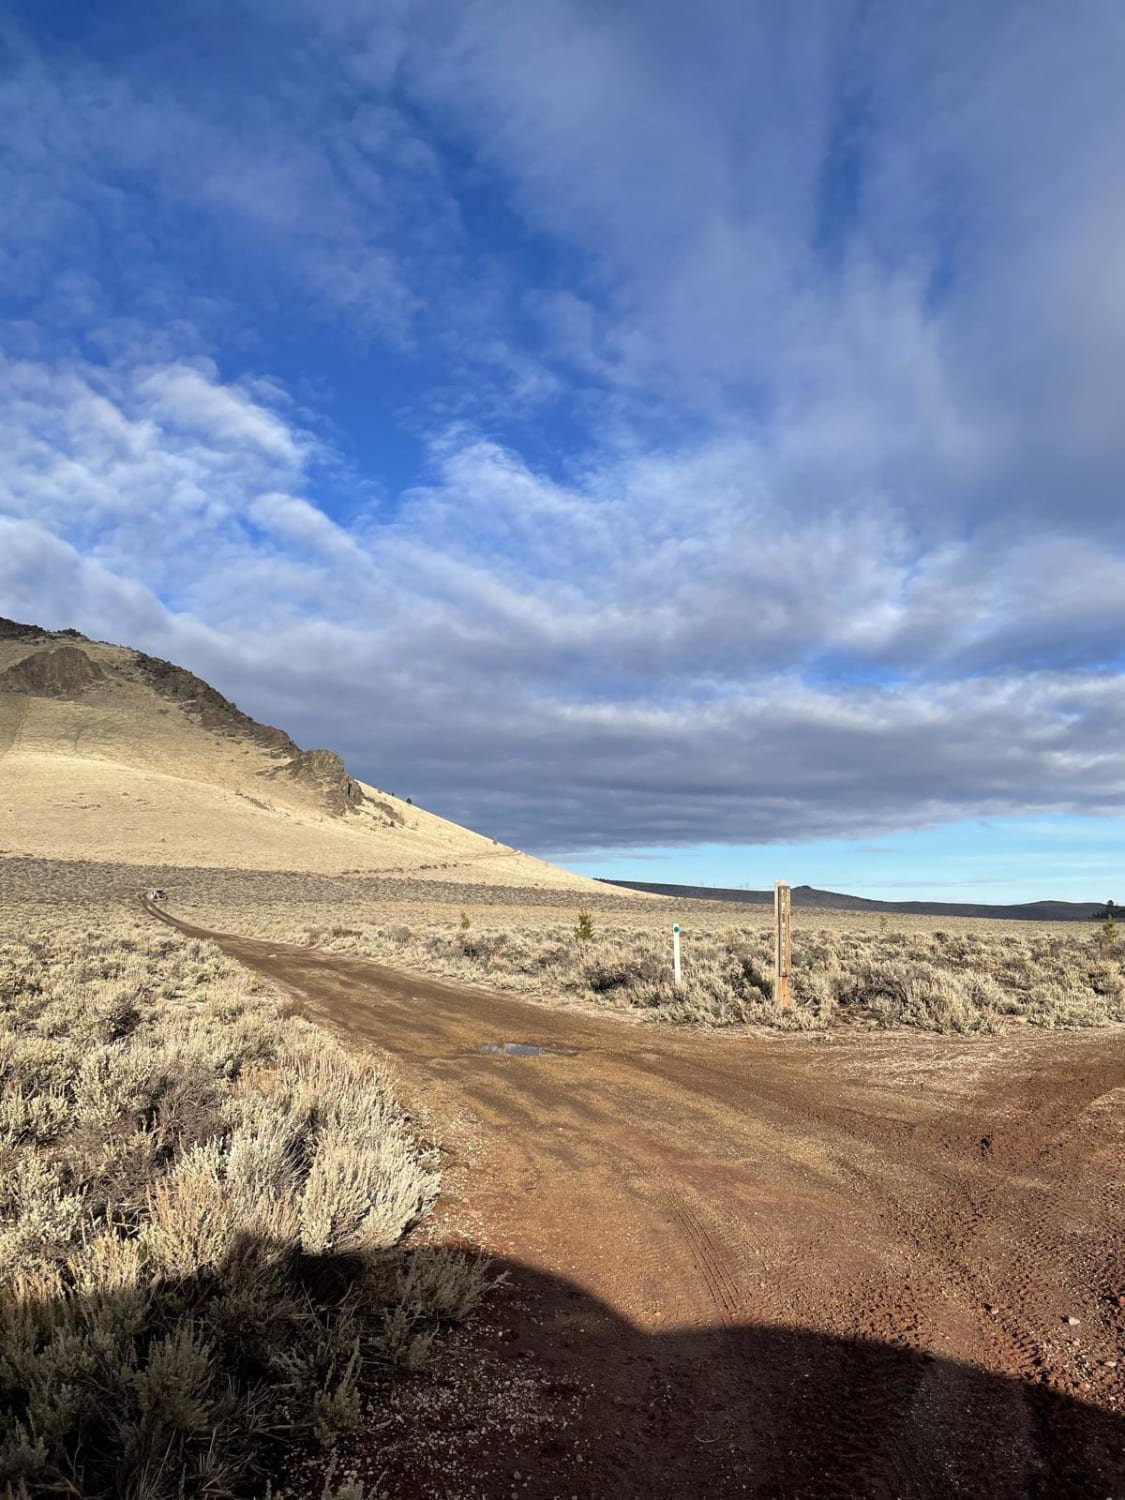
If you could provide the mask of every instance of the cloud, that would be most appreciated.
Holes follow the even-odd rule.
[[[269,458],[293,467],[300,466],[301,451],[291,432],[277,416],[241,391],[219,383],[213,366],[203,369],[180,364],[170,367],[157,368],[138,381],[138,392],[143,400],[150,401],[158,417],[174,428],[208,438],[221,446],[243,451],[257,449]]]
[[[565,287],[539,287],[537,307],[560,359],[615,389],[634,423],[658,405],[698,421],[764,422],[799,457],[834,454],[838,491],[853,486],[893,487],[925,528],[933,511],[970,525],[981,511],[1040,523],[1065,505],[1099,517],[1121,539],[1116,490],[1122,455],[1111,373],[1125,356],[1119,196],[1107,191],[1125,108],[1117,83],[1122,47],[1119,22],[1109,6],[1093,6],[1084,25],[1050,7],[947,5],[908,19],[891,3],[801,10],[710,2],[687,14],[671,6],[615,8],[612,17],[563,0],[530,7],[502,0],[458,6],[450,25],[413,41],[404,72],[435,113],[469,135],[510,190],[529,224],[571,247],[578,272]]]
[[[389,109],[357,108],[346,134],[336,131],[314,88],[302,88],[292,76],[295,60],[279,55],[278,40],[263,33],[264,53],[254,68],[275,62],[280,73],[261,91],[240,84],[223,93],[199,84],[214,68],[172,68],[141,50],[104,60],[70,56],[47,68],[30,47],[0,93],[0,116],[12,148],[0,184],[12,211],[7,264],[11,294],[22,301],[54,289],[60,249],[76,267],[95,268],[106,291],[150,318],[174,306],[216,331],[240,319],[239,305],[278,295],[303,298],[315,315],[348,317],[355,333],[407,345],[420,301],[403,272],[399,253],[409,253],[417,265],[440,244],[448,206],[439,181],[405,122]],[[220,288],[190,252],[197,244],[224,260]]]
[[[173,18],[143,44],[98,20],[85,48],[44,59],[28,39],[0,98],[12,127],[0,265],[23,309],[0,372],[0,587],[10,610],[177,655],[257,714],[346,751],[359,772],[526,847],[571,849],[882,835],[951,818],[1115,809],[1124,788],[1125,515],[1118,500],[1125,459],[1114,381],[1125,355],[1125,297],[1113,144],[1125,128],[1115,13],[1094,5],[1084,26],[1045,7],[932,6],[919,18],[883,2],[793,13],[767,4],[591,8],[566,0],[402,4],[286,4],[237,6],[221,64],[203,66]]]
[[[8,618],[63,629],[74,617],[89,620],[96,634],[98,621],[104,620],[124,636],[148,639],[169,627],[169,613],[152,592],[140,584],[117,575],[34,522],[0,515],[0,592]]]
[[[30,368],[25,362],[8,373],[20,418],[6,433],[9,497],[23,496],[24,514],[5,523],[0,589],[20,612],[82,627],[182,658],[254,711],[347,751],[358,771],[526,845],[569,848],[854,836],[972,815],[1109,810],[1125,791],[1125,679],[1086,670],[1014,671],[1011,607],[996,614],[975,550],[946,550],[941,587],[918,569],[893,518],[819,518],[786,532],[771,497],[768,457],[744,443],[592,471],[582,486],[566,487],[533,472],[508,451],[460,430],[435,447],[433,483],[409,493],[393,520],[343,527],[303,495],[312,441],[276,409],[203,369]],[[815,683],[814,665],[831,650],[872,666],[892,659],[896,634],[911,672]],[[1002,560],[1006,604],[1045,575],[1043,552],[1014,538]],[[936,599],[954,597],[960,580],[962,654],[975,665],[988,641],[995,670],[966,676],[953,634],[928,636]],[[1069,654],[1082,658],[1086,623],[1064,594],[1046,613],[1055,632],[1076,623]],[[1104,608],[1123,624],[1125,596],[1106,574]],[[140,577],[175,581],[176,608],[168,608]],[[151,499],[154,488],[180,501],[175,524]],[[1041,631],[1042,603],[1036,602],[1021,649]]]

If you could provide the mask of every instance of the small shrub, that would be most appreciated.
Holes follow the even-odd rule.
[[[584,943],[590,942],[594,936],[594,923],[592,915],[588,909],[583,909],[579,913],[574,931],[574,935],[577,941]]]

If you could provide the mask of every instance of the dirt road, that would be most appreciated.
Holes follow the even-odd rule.
[[[372,1460],[392,1496],[991,1496],[1125,1496],[1125,1043],[1121,1031],[1050,1034],[1021,1028],[1008,1037],[967,1041],[880,1032],[728,1038],[646,1027],[397,973],[363,961],[238,938],[219,939],[232,956],[298,994],[306,1011],[350,1040],[391,1053],[404,1095],[431,1119],[445,1146],[445,1225],[484,1240],[515,1272],[481,1327],[460,1336],[433,1383],[406,1390]],[[479,1050],[515,1043],[549,1048],[537,1054]]]

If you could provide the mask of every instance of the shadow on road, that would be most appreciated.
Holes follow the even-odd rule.
[[[1125,1498],[1125,1419],[1111,1410],[960,1363],[885,1344],[829,1337],[797,1328],[748,1325],[651,1334],[638,1330],[576,1286],[517,1265],[508,1265],[509,1278],[471,1328],[459,1332],[425,1380],[396,1396],[393,1431],[380,1442],[380,1464],[393,1500],[424,1496],[622,1497],[626,1499],[749,1496],[761,1500],[826,1500],[830,1497],[901,1500],[988,1496],[990,1500],[1109,1500]]]
[[[429,1371],[372,1386],[366,1429],[348,1441],[342,1462],[379,1481],[374,1491],[393,1500],[491,1500],[495,1497],[689,1500],[747,1496],[760,1500],[910,1500],[986,1496],[991,1500],[1125,1500],[1125,1421],[1111,1409],[956,1362],[874,1342],[835,1338],[791,1327],[748,1325],[651,1333],[639,1330],[576,1285],[517,1264],[493,1263],[506,1277],[469,1323],[444,1340]],[[266,1392],[276,1379],[278,1353],[294,1344],[294,1307],[329,1323],[354,1295],[363,1263],[343,1256],[302,1257],[287,1245],[243,1237],[225,1262],[180,1280],[27,1303],[0,1288],[0,1436],[28,1432],[0,1464],[12,1495],[249,1497],[263,1494],[262,1465],[285,1476],[295,1452],[288,1437],[315,1424],[313,1396],[283,1416]],[[208,1343],[207,1370],[181,1380],[169,1358],[168,1333],[190,1330]],[[231,1287],[264,1287],[254,1317],[240,1315]],[[213,1452],[219,1428],[228,1479],[217,1480]],[[201,1405],[213,1418],[182,1420]],[[40,1461],[34,1452],[40,1431],[48,1436]],[[1097,1393],[1104,1403],[1116,1396],[1109,1384]]]
[[[917,1209],[918,1243],[905,1236],[882,1250],[881,1275],[925,1280],[920,1313],[942,1353],[764,1323],[643,1332],[573,1283],[517,1264],[474,1326],[454,1335],[433,1372],[390,1393],[390,1417],[364,1438],[363,1467],[394,1500],[489,1500],[501,1496],[682,1500],[750,1496],[762,1500],[911,1500],[987,1496],[989,1500],[1125,1500],[1125,1369],[1077,1362],[1085,1332],[1042,1323],[1044,1298],[1030,1304],[1009,1252],[995,1277],[1013,1315],[1003,1338],[965,1295],[945,1297],[941,1270],[958,1252],[957,1218],[943,1235],[925,1236],[927,1218],[948,1208],[941,1192]],[[528,1245],[560,1267],[592,1266],[626,1306],[656,1308],[673,1275],[652,1252],[678,1193],[691,1193],[700,1166],[690,1159],[693,1113],[676,1103],[683,1074],[609,1047],[574,1089],[539,1073],[484,1075],[465,1066],[449,1091],[490,1122],[491,1181],[502,1180],[504,1218],[491,1227],[510,1246]],[[479,1062],[479,1041],[523,1034],[525,1002],[382,969],[365,961],[228,936],[224,949],[267,977],[313,995],[326,1019],[354,1042],[384,1047],[418,1066],[425,1085],[451,1078],[449,1058]],[[1032,1070],[1008,1102],[1027,1139],[1007,1170],[1047,1150],[1078,1109],[1121,1086],[1119,1052],[1098,1042],[1099,1056],[1083,1049],[1051,1073]],[[781,1269],[787,1300],[813,1322],[862,1326],[866,1311],[852,1243],[806,1236],[819,1275],[802,1277],[800,1260]],[[821,1114],[822,1132],[870,1149],[888,1181],[919,1170],[919,1140],[908,1131],[889,1154],[884,1112],[849,1096],[835,1114]],[[963,1135],[934,1133],[929,1168],[954,1196],[974,1184],[979,1157],[994,1147],[973,1116]],[[782,1131],[802,1130],[806,1110],[805,1075],[758,1070],[757,1104]],[[705,1099],[737,1130],[746,1105],[743,1081],[689,1054],[692,1099]],[[1088,1284],[1090,1259],[1077,1254],[1069,1220],[1055,1219],[1056,1258],[1036,1263],[1039,1278],[1053,1294],[1059,1273]],[[1120,1211],[1108,1196],[1085,1243],[1105,1267],[1120,1267]],[[727,1168],[720,1162],[707,1183],[712,1218],[756,1208],[751,1192],[733,1205]],[[685,1146],[686,1167],[668,1173],[655,1211],[642,1202],[650,1164],[664,1168],[664,1144]],[[691,1278],[695,1308],[712,1306],[706,1270],[685,1229],[678,1274]],[[610,1023],[537,1012],[538,1037],[567,1039]],[[543,1149],[546,1133],[564,1114],[589,1152]],[[1000,1246],[1036,1243],[1019,1205],[1003,1220]],[[1125,1312],[1102,1305],[1107,1323],[1093,1347],[1105,1354],[1114,1331],[1125,1356]],[[1037,1350],[1055,1384],[997,1374],[1009,1359],[1027,1370]],[[650,1140],[633,1173],[614,1171],[642,1133]],[[1044,1078],[1051,1088],[1032,1132],[1028,1098],[1040,1100]],[[1080,1174],[1064,1200],[1085,1205]],[[195,936],[198,931],[159,911],[154,914]],[[840,1293],[834,1306],[831,1277],[838,1266]],[[1098,1284],[1121,1289],[1117,1270]]]

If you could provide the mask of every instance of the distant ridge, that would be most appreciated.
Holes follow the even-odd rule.
[[[973,917],[1029,921],[1089,921],[1105,911],[1106,902],[1073,902],[1048,900],[1010,905],[927,901],[885,901],[822,890],[804,885],[792,888],[792,901],[795,906],[813,908],[956,917]],[[605,883],[640,892],[683,899],[731,902],[758,905],[773,904],[773,890],[750,890],[617,880]]]

